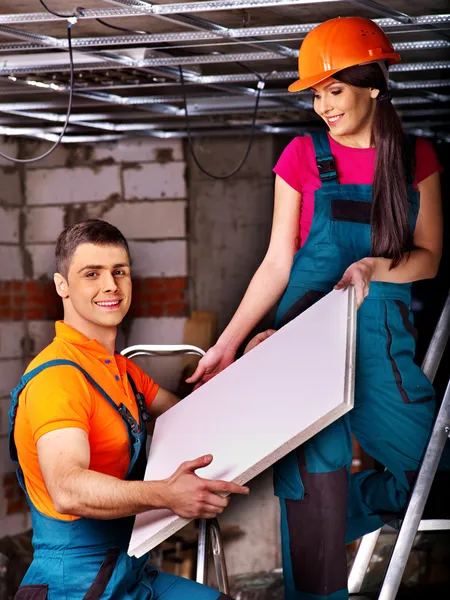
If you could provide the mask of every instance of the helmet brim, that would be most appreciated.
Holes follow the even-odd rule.
[[[352,66],[356,66],[363,63],[367,65],[367,57],[341,68],[329,70],[306,78],[297,80],[288,87],[288,92],[296,92],[308,89],[321,82],[327,79],[345,68],[348,68]],[[400,55],[396,53],[387,53],[374,58],[374,62],[380,60],[386,60],[390,66],[400,61]]]

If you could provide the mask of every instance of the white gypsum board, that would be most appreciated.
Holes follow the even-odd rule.
[[[213,479],[221,479],[244,484],[353,408],[356,317],[354,288],[347,291],[333,291],[259,345],[157,419],[145,475],[145,481],[165,479],[170,476],[182,462],[212,453],[214,458],[211,464],[197,471],[198,476]],[[189,522],[166,509],[158,509],[137,515],[130,542],[128,553],[139,557],[156,546]]]

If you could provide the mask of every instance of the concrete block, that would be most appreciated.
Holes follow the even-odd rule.
[[[18,243],[19,239],[19,209],[15,208],[2,208],[0,205],[0,240],[5,243]]]
[[[6,473],[13,472],[15,471],[15,467],[9,457],[9,452],[8,439],[7,435],[3,435],[5,436],[0,436],[0,484],[3,480],[3,475]],[[2,490],[0,485],[0,489]]]
[[[121,335],[118,347],[122,349],[127,346],[138,344],[181,344],[183,340],[184,328],[186,320],[183,316],[174,318],[166,317],[160,318],[137,318],[132,321],[126,340]],[[133,360],[151,377],[161,386],[165,389],[175,392],[179,384],[182,367],[182,357],[177,356],[171,357],[157,357],[137,357]]]
[[[23,533],[31,528],[31,516],[29,512],[25,513],[19,513],[10,515],[6,515],[0,519],[0,530],[2,531],[2,535],[9,536],[13,536],[18,534]]]
[[[9,426],[9,422],[8,413],[10,406],[10,396],[0,397],[0,436],[4,436],[8,435]]]
[[[133,320],[127,341],[127,345],[142,344],[179,344],[183,342],[184,329],[186,317],[161,317],[159,318],[137,318]]]
[[[121,188],[119,166],[103,166],[95,169],[84,167],[71,168],[41,169],[27,171],[26,177],[27,205],[66,204],[103,201],[114,195],[121,194]]]
[[[59,144],[55,150],[46,157],[38,161],[26,164],[26,169],[29,170],[70,166],[70,160],[69,158],[74,149],[72,144],[68,145],[63,145]],[[34,139],[20,139],[19,143],[21,150],[21,155],[25,158],[31,158],[40,156],[48,150],[49,146],[48,142],[44,142]]]
[[[17,158],[18,146],[18,141],[13,139],[7,139],[3,138],[0,142],[0,151],[4,154],[13,158]],[[9,167],[14,166],[15,163],[0,156],[0,166],[4,166]]]
[[[40,242],[56,242],[57,238],[64,227],[64,210],[60,207],[53,206],[51,207],[33,208],[26,211],[27,221],[25,237],[27,243]]]
[[[0,271],[0,281],[18,280],[22,280],[24,275],[22,261],[21,252],[19,246],[10,246],[0,245],[0,263],[3,267]]]
[[[168,201],[166,202],[151,202],[123,203],[117,204],[110,210],[104,213],[102,218],[119,228],[127,239],[152,239],[176,237],[185,237],[186,233],[185,219],[186,211],[186,202],[182,201]]]
[[[0,324],[0,358],[18,358],[22,356],[22,341],[25,334],[25,323],[18,321],[2,321]]]
[[[172,240],[174,241],[146,242],[130,242],[130,250],[132,258],[132,272],[135,277],[185,276],[187,275],[187,245],[186,241]]]
[[[51,244],[41,244],[37,245],[29,244],[26,248],[31,264],[31,270],[33,278],[38,278],[45,277],[52,278],[56,270],[55,259],[55,243]]]
[[[22,204],[22,192],[21,187],[20,174],[18,170],[6,171],[0,168],[0,204],[5,205],[18,206]]]
[[[136,167],[123,169],[124,194],[126,200],[137,199],[183,198],[187,197],[185,174],[186,165],[183,161],[164,164],[154,163],[147,163]]]
[[[96,144],[93,148],[92,160],[95,162],[99,161],[112,160],[118,163],[126,163],[135,162],[139,163],[150,162],[156,162],[162,164],[170,162],[183,160],[183,146],[181,140],[170,140],[144,139],[136,139],[126,140],[111,144]]]
[[[0,361],[0,397],[8,395],[17,385],[24,371],[24,365],[22,359],[10,359],[6,360],[4,359]]]
[[[190,272],[194,287],[194,309],[213,310],[219,314],[219,331],[228,323],[242,298],[251,279],[266,253],[270,237],[273,209],[273,188],[270,181],[259,178],[246,180],[233,178],[225,181],[192,181],[190,187],[190,219],[189,230],[192,234],[190,249]],[[212,272],[221,275],[212,277]]]
[[[207,137],[196,138],[193,144],[196,155],[201,165],[208,171],[216,175],[223,175],[229,173],[241,162],[248,146],[248,136],[244,135],[240,137],[220,138]],[[256,136],[253,142],[251,150],[245,163],[241,169],[227,181],[234,181],[238,179],[253,179],[263,177],[271,178],[274,165],[273,150],[273,136]],[[212,179],[200,171],[188,151],[186,158],[189,167],[189,176],[191,180],[202,180],[211,184]]]
[[[268,469],[260,475],[247,484],[250,488],[251,492],[248,497],[234,497],[228,508],[219,518],[220,525],[224,529],[231,526],[238,526],[244,534],[233,539],[227,540],[224,544],[224,550],[227,562],[227,569],[230,576],[245,573],[254,573],[262,571],[270,571],[281,566],[281,544],[279,530],[279,503],[273,492],[272,469]]]
[[[55,324],[51,321],[28,321],[28,332],[32,342],[33,353],[37,354],[43,350],[48,344],[50,344],[55,336]]]

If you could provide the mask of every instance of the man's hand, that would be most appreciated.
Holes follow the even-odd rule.
[[[166,490],[164,502],[165,506],[181,517],[192,519],[197,518],[213,518],[220,514],[228,504],[230,499],[224,496],[232,493],[245,495],[249,493],[249,488],[230,482],[215,480],[204,479],[194,474],[197,469],[205,467],[211,463],[213,458],[210,454],[191,461],[184,462],[169,478],[165,480]]]
[[[244,351],[244,355],[245,354],[254,348],[262,342],[267,339],[277,331],[273,329],[269,329],[254,336],[247,345]]]

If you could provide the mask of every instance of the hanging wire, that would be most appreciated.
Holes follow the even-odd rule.
[[[186,128],[188,136],[189,149],[193,159],[198,168],[206,175],[217,180],[227,179],[236,174],[244,165],[250,153],[253,143],[256,126],[256,121],[261,93],[265,86],[265,79],[258,73],[243,63],[239,62],[237,64],[249,72],[253,74],[258,78],[257,91],[248,146],[240,163],[230,173],[223,175],[216,175],[209,172],[201,165],[196,155],[193,147],[189,116],[187,106],[187,100],[186,87],[182,68],[179,65],[179,70],[186,121]],[[109,28],[139,34],[150,34],[150,32],[132,30],[111,25],[102,20],[97,18],[96,21]],[[76,11],[82,15],[83,8],[77,8]],[[167,48],[170,53],[170,44],[164,44]]]
[[[151,35],[151,32],[131,29],[118,26],[112,25],[99,18],[94,19],[99,23],[109,28],[120,31],[137,34],[144,35]],[[78,9],[78,11],[83,10],[85,9]]]
[[[37,157],[28,159],[20,159],[9,156],[0,151],[0,156],[7,160],[17,163],[30,163],[38,161],[46,157],[53,152],[60,143],[65,133],[68,126],[72,108],[74,80],[74,71],[72,45],[71,28],[74,22],[69,22],[67,32],[68,48],[69,52],[70,68],[69,97],[65,122],[58,138],[51,148],[43,154]],[[41,0],[41,4],[45,7],[45,5]]]
[[[250,134],[248,146],[240,163],[230,172],[224,175],[216,175],[207,171],[200,163],[194,151],[191,131],[187,104],[186,89],[182,67],[179,65],[179,70],[182,89],[182,94],[186,120],[186,129],[188,136],[189,149],[192,157],[196,165],[202,173],[214,179],[219,180],[227,179],[236,174],[244,165],[250,153],[253,144],[256,125],[256,121],[261,93],[265,86],[265,81],[260,75],[257,87],[257,92],[253,114]]]
[[[201,172],[214,179],[221,180],[227,179],[236,174],[244,165],[250,153],[253,144],[258,110],[261,93],[265,86],[265,79],[244,64],[238,63],[243,67],[250,72],[254,73],[258,78],[257,91],[248,146],[240,163],[230,172],[224,175],[216,175],[207,171],[200,163],[194,151],[188,111],[186,88],[182,67],[179,65],[179,70],[186,121],[186,127],[188,138],[190,152],[195,163]],[[71,26],[77,22],[78,16],[82,16],[85,9],[81,7],[77,7],[71,15],[64,15],[52,10],[45,4],[44,0],[39,0],[40,4],[51,14],[59,18],[67,19],[69,22],[67,33],[70,67],[69,100],[65,123],[60,135],[52,147],[41,156],[29,159],[19,159],[8,156],[0,151],[0,156],[13,162],[22,163],[29,163],[38,161],[46,157],[56,149],[65,134],[69,122],[72,106],[74,82],[74,73],[73,56],[71,34]],[[100,19],[95,20],[108,28],[139,34],[148,34],[149,32],[134,30],[111,25]]]
[[[77,8],[71,15],[64,15],[56,12],[51,9],[47,6],[43,0],[39,0],[40,4],[44,7],[46,11],[55,16],[61,18],[65,19],[69,19],[77,16],[76,12]]]

